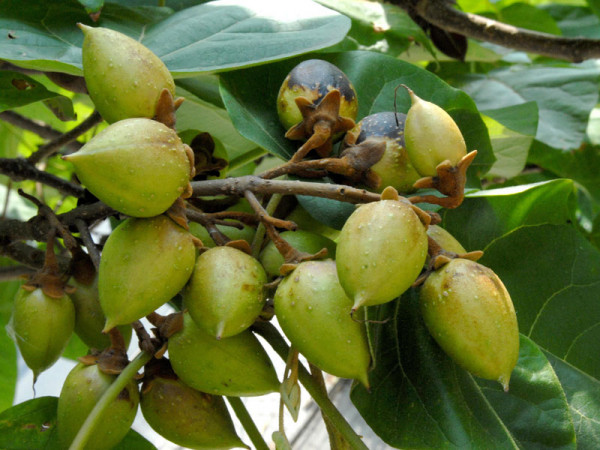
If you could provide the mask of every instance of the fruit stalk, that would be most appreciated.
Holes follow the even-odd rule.
[[[300,381],[305,388],[324,414],[329,418],[332,424],[347,441],[351,448],[357,450],[368,450],[368,448],[362,440],[331,401],[328,396],[324,394],[316,382],[306,368],[301,364],[299,364],[298,376]],[[266,340],[284,361],[287,360],[287,356],[289,352],[289,347],[283,338],[271,323],[262,322],[254,325],[254,330]]]
[[[256,450],[269,450],[269,447],[263,438],[242,401],[240,397],[227,396],[226,398],[249,437]]]
[[[88,416],[76,436],[68,450],[83,450],[91,436],[93,430],[107,408],[111,405],[113,401],[134,377],[141,368],[152,359],[152,354],[145,352],[140,352],[125,368],[114,381],[112,385],[108,388]]]

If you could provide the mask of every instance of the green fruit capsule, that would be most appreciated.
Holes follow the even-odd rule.
[[[466,145],[462,133],[450,115],[437,105],[419,98],[413,91],[409,89],[412,104],[407,114],[405,125],[405,135],[406,149],[413,166],[421,176],[437,176],[436,166],[448,159],[454,167],[466,154]]]
[[[517,319],[511,299],[502,282],[492,270],[473,261],[458,258],[453,260],[430,275],[421,288],[420,299],[423,318],[431,334],[445,352],[459,365],[476,376],[500,382],[506,392],[508,390],[510,375],[518,360],[519,348],[519,336]]]
[[[264,269],[256,259],[240,250],[230,247],[222,246],[213,248],[201,254],[198,258],[188,286],[184,292],[184,303],[195,323],[206,332],[218,339],[233,336],[247,329],[256,319],[260,315],[265,303],[265,297],[263,287],[267,280]]]
[[[71,371],[66,378],[59,397],[57,413],[57,432],[62,448],[68,448],[76,436],[91,411],[116,378],[116,376],[103,373],[96,365],[77,364]],[[135,418],[139,402],[139,395],[136,383],[132,380],[118,395],[96,423],[91,436],[85,446],[85,450],[96,450],[111,449],[122,440],[129,431]]]
[[[45,294],[39,287],[31,291],[21,288],[15,298],[11,320],[7,327],[7,331],[17,345],[23,358],[27,365],[34,372],[34,383],[42,372],[49,368],[58,360],[66,346],[73,332],[75,321],[75,310],[71,300],[66,294],[59,298],[53,298]]]
[[[94,28],[79,24],[84,34],[84,40],[82,50],[82,60],[84,76],[89,93],[96,107],[104,119],[110,123],[129,118],[138,117],[152,118],[155,114],[157,102],[162,89],[166,89],[175,96],[175,86],[173,78],[164,63],[150,50],[139,42],[119,32],[101,27]]]
[[[216,225],[217,228],[231,240],[245,240],[250,245],[252,241],[257,228],[243,224],[242,229],[240,229],[224,225]],[[213,240],[206,228],[202,225],[196,222],[189,222],[190,233],[202,241],[203,245],[209,248],[213,248],[217,245]],[[240,224],[240,221],[231,220],[232,224]],[[226,219],[224,220],[228,221],[230,220]]]
[[[295,102],[297,97],[304,97],[317,106],[329,91],[337,88],[341,94],[341,100],[339,112],[339,116],[355,119],[358,111],[358,102],[355,89],[345,74],[334,65],[326,61],[317,59],[311,59],[300,63],[292,69],[285,79],[280,88],[277,99],[277,109],[280,121],[286,130],[303,121],[303,116]]]
[[[141,410],[148,424],[159,434],[170,441],[182,447],[197,449],[209,449],[214,450],[247,447],[237,435],[226,405],[222,397],[204,393],[191,388],[178,379],[155,377],[143,388],[140,402]]]
[[[85,187],[107,205],[124,214],[135,217],[151,217],[162,213],[168,209],[178,197],[182,195],[189,184],[190,176],[190,165],[185,146],[174,131],[161,123],[148,119],[127,119],[109,126],[92,139],[77,152],[64,157],[73,164],[78,177]]]
[[[410,287],[421,271],[427,255],[428,245],[426,230],[411,206],[405,202],[394,200],[381,200],[381,201],[365,204],[357,208],[346,221],[339,235],[336,256],[337,269],[340,283],[348,295],[354,302],[353,311],[360,307],[385,303],[398,297]]]
[[[459,254],[463,254],[467,253],[467,251],[458,240],[447,231],[443,228],[437,225],[430,225],[427,230],[427,235],[436,241],[443,249],[447,251],[452,252]]]
[[[378,176],[380,183],[376,189],[379,193],[388,186],[392,186],[400,192],[410,192],[414,190],[413,185],[421,176],[416,171],[410,161],[405,147],[404,130],[406,115],[401,113],[387,112],[380,112],[365,117],[351,130],[346,135],[345,142],[354,141],[353,145],[358,145],[369,139],[382,139],[386,145],[383,156],[370,169]]]
[[[248,330],[234,336],[218,340],[201,330],[194,322],[188,313],[184,315],[184,329],[169,338],[169,357],[174,371],[184,383],[195,389],[216,395],[235,396],[257,396],[279,391],[279,383],[275,370],[267,354],[256,337]]]
[[[83,342],[90,348],[101,350],[108,348],[111,344],[109,336],[101,332],[106,322],[106,318],[100,304],[96,277],[92,284],[88,285],[78,282],[72,278],[69,283],[76,288],[74,293],[69,294],[75,308],[75,326],[74,331]],[[131,339],[132,330],[131,326],[119,326],[118,328],[124,339],[126,347],[128,346]]]
[[[339,377],[357,379],[368,388],[369,384],[367,372],[370,364],[370,354],[364,324],[352,318],[349,313],[353,303],[339,284],[335,262],[331,260],[303,262],[279,284],[274,297],[275,314],[283,331],[295,348],[306,357],[308,361],[326,372]]]
[[[336,246],[335,242],[328,238],[312,232],[301,230],[295,231],[284,231],[279,235],[293,247],[302,252],[314,254],[326,247],[328,258],[335,258],[335,252]],[[280,275],[280,267],[284,262],[284,258],[278,250],[273,242],[270,240],[261,253],[259,259],[269,277],[273,278]]]
[[[115,326],[129,324],[149,314],[159,307],[173,298],[184,286],[191,275],[195,261],[195,248],[191,234],[165,216],[159,216],[147,219],[127,219],[116,228],[109,237],[104,247],[100,264],[98,286],[101,307],[107,318],[104,331],[108,331]]]

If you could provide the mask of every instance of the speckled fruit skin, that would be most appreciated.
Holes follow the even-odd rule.
[[[248,330],[235,336],[218,340],[203,331],[195,324],[188,314],[184,314],[184,329],[169,338],[169,356],[173,370],[185,384],[200,391],[217,395],[236,396],[257,396],[279,391],[279,383],[275,370],[267,354],[256,337]]]
[[[431,334],[441,347],[456,363],[475,375],[487,379],[499,381],[507,391],[511,373],[517,362],[519,351],[519,335],[516,314],[510,297],[502,282],[492,270],[478,263],[469,260],[456,258],[430,275],[422,286],[420,296],[421,309],[424,320]]]
[[[7,327],[7,331],[17,345],[23,358],[28,366],[34,373],[34,381],[45,370],[54,364],[59,359],[73,332],[75,321],[75,310],[71,300],[66,294],[59,298],[53,298],[46,295],[39,287],[32,291],[20,289],[15,298],[11,320]]]
[[[175,96],[175,86],[173,78],[164,63],[149,49],[137,41],[119,32],[101,27],[94,28],[79,24],[84,36],[82,51],[82,60],[84,76],[89,93],[96,107],[104,119],[110,123],[129,118],[137,117],[154,118],[158,98],[162,90],[166,88]]]
[[[233,336],[247,329],[256,319],[260,315],[266,300],[263,287],[267,280],[266,273],[258,260],[240,250],[225,246],[219,246],[211,249],[201,254],[197,259],[194,270],[187,287],[184,292],[184,304],[196,324],[206,332],[219,339]]]
[[[414,191],[413,185],[421,176],[416,172],[409,159],[405,146],[404,136],[405,114],[390,112],[380,112],[365,117],[347,134],[347,138],[352,135],[356,136],[355,146],[370,138],[380,138],[385,141],[386,147],[382,158],[370,168],[380,177],[381,182],[376,191],[380,192],[388,186],[392,186],[400,192],[410,192]]]
[[[99,370],[97,365],[87,366],[79,363],[71,371],[66,378],[59,397],[57,415],[57,432],[62,448],[68,448],[89,414],[100,398],[116,378],[116,376],[103,373]],[[86,450],[96,450],[111,449],[122,440],[129,431],[135,418],[139,402],[139,394],[135,381],[131,381],[111,404],[102,416],[94,430],[92,436],[85,446]]]
[[[69,284],[76,288],[74,293],[69,294],[75,308],[75,326],[74,331],[83,342],[90,348],[102,350],[110,346],[110,337],[106,334],[102,333],[106,320],[106,318],[100,304],[96,277],[91,285],[87,285],[78,282],[72,278]],[[124,339],[126,347],[128,346],[131,339],[132,330],[131,326],[119,326],[118,328]]]
[[[124,214],[135,217],[150,217],[164,213],[184,191],[190,180],[190,165],[184,145],[177,135],[175,131],[160,123],[149,119],[127,119],[109,126],[92,139],[77,152],[64,157],[74,165],[75,171],[82,184],[107,205]]]
[[[337,89],[341,92],[340,116],[355,119],[358,111],[358,103],[355,90],[345,74],[333,64],[323,60],[313,59],[301,62],[291,70],[284,80],[278,94],[277,101],[277,110],[281,124],[288,130],[293,126],[301,122],[303,118],[295,102],[296,97],[306,97],[316,105],[320,103],[321,99],[332,89]]]
[[[405,125],[405,135],[406,149],[414,168],[423,176],[437,176],[436,166],[448,159],[454,167],[466,154],[466,145],[462,133],[450,115],[443,109],[437,105],[419,98],[414,92],[409,91],[411,98],[412,104],[407,114]]]
[[[461,254],[467,253],[467,251],[458,240],[451,235],[448,231],[441,227],[437,225],[430,225],[427,230],[428,236],[434,239],[444,250],[456,253]]]
[[[149,219],[128,219],[119,225],[110,235],[104,247],[100,264],[98,286],[101,307],[107,318],[104,331],[108,331],[115,326],[128,324],[145,316],[173,298],[185,285],[191,275],[195,261],[195,248],[190,233],[179,226],[166,216],[159,216]]]
[[[353,319],[349,314],[353,303],[339,284],[335,261],[329,260],[303,262],[279,284],[274,297],[274,306],[278,322],[291,343],[312,363],[324,371],[339,377],[357,379],[368,388],[369,383],[367,374],[371,360],[364,323]]]
[[[425,226],[421,222],[410,206],[404,202],[393,200],[383,200],[359,206],[346,221],[339,235],[336,256],[337,269],[340,283],[349,297],[354,300],[353,310],[363,306],[368,306],[385,303],[394,299],[408,289],[418,276],[426,259],[428,246]]]
[[[158,377],[152,380],[147,389],[142,391],[140,403],[141,410],[148,424],[159,434],[168,440],[182,447],[197,449],[208,449],[215,450],[246,447],[237,435],[226,405],[222,397],[208,394],[198,391],[184,384],[181,380]]]
[[[279,235],[297,250],[311,254],[315,254],[325,247],[328,250],[327,257],[331,258],[335,258],[336,245],[335,242],[328,238],[312,232],[303,230],[285,231]],[[260,253],[259,259],[269,277],[273,278],[280,275],[279,269],[284,262],[284,258],[271,240]]]

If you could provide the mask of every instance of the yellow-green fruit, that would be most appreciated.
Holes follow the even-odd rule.
[[[117,377],[101,372],[97,365],[90,365],[78,364],[71,371],[66,378],[59,397],[57,413],[57,432],[62,448],[68,448],[91,411],[106,391]],[[111,449],[121,441],[129,431],[135,418],[139,402],[139,395],[136,383],[132,379],[105,411],[94,427],[90,438],[84,448],[88,450],[96,450]]]
[[[498,276],[490,269],[473,261],[456,258],[430,275],[422,286],[420,296],[422,315],[431,334],[441,347],[456,363],[475,375],[487,379],[499,381],[507,391],[511,373],[517,362],[519,351],[519,335],[516,314],[509,294]]]
[[[335,252],[336,246],[335,242],[328,238],[312,232],[301,230],[295,231],[287,231],[280,233],[281,237],[293,247],[300,251],[311,254],[315,254],[324,248],[328,250],[327,257],[331,258],[335,258]],[[270,241],[261,252],[259,259],[269,277],[276,277],[280,275],[280,268],[284,261],[283,257],[276,247],[272,240]]]
[[[283,331],[295,348],[306,357],[308,361],[325,371],[338,377],[356,379],[368,388],[369,384],[367,372],[370,364],[370,355],[364,323],[350,316],[353,301],[349,298],[339,284],[335,262],[331,260],[303,262],[279,284],[274,297],[274,308],[279,323]]]
[[[265,303],[265,297],[263,287],[267,280],[265,271],[258,260],[240,250],[226,246],[213,248],[201,254],[198,258],[188,286],[184,292],[184,304],[196,324],[206,332],[219,339],[233,336],[247,329],[256,319],[260,315]]]
[[[311,59],[300,63],[292,69],[285,79],[280,88],[277,99],[277,109],[280,121],[286,130],[302,121],[303,117],[294,100],[298,97],[305,97],[317,106],[325,95],[333,89],[338,89],[341,94],[341,99],[339,113],[340,117],[346,117],[354,120],[357,116],[358,102],[355,89],[345,74],[333,64],[323,60]]]
[[[128,119],[116,123],[106,128],[87,143],[77,152],[63,158],[73,163],[78,178],[86,188],[107,205],[124,214],[135,217],[153,217],[167,210],[184,191],[190,180],[190,165],[184,145],[177,135],[175,131],[160,123],[149,119]]]
[[[129,118],[138,117],[152,118],[155,114],[157,101],[162,90],[166,88],[171,94],[175,96],[175,84],[170,72],[161,60],[150,50],[139,42],[119,32],[110,29],[99,27],[94,28],[80,24],[84,37],[82,52],[82,60],[84,76],[89,93],[96,107],[104,119],[110,123]]]
[[[425,226],[421,222],[409,203],[395,200],[381,200],[381,201],[365,204],[357,208],[346,221],[339,235],[336,256],[337,269],[340,283],[350,298],[354,300],[353,311],[362,306],[368,306],[385,303],[398,297],[410,287],[421,271],[427,255],[428,244]]]
[[[216,225],[217,228],[231,240],[244,240],[250,244],[251,244],[256,230],[256,228],[243,224],[242,229],[240,229],[223,225]],[[215,247],[216,245],[206,228],[197,222],[190,222],[189,224],[190,232],[196,237],[201,240],[204,246],[211,248]],[[232,223],[239,224],[241,223],[239,221],[231,220]]]
[[[142,390],[140,405],[144,417],[150,426],[159,434],[168,440],[178,445],[186,448],[219,450],[246,446],[237,435],[226,405],[222,397],[208,394],[191,388],[178,379],[155,377]]]
[[[421,176],[437,176],[436,166],[448,159],[454,167],[466,154],[466,145],[462,133],[450,115],[443,109],[437,105],[419,98],[413,91],[409,90],[412,104],[407,114],[405,125],[405,137],[406,149],[413,166]]]
[[[74,331],[83,342],[90,348],[102,350],[110,346],[111,342],[107,334],[102,333],[106,320],[106,318],[100,304],[96,277],[92,284],[88,285],[78,282],[72,278],[69,283],[76,288],[74,293],[69,294],[75,308],[75,326]],[[131,326],[119,326],[118,328],[124,339],[126,347],[128,346],[131,339],[132,330]]]
[[[108,331],[115,326],[129,324],[147,315],[174,297],[184,286],[191,275],[195,261],[195,247],[190,233],[163,215],[147,219],[128,219],[119,225],[108,238],[104,247],[100,264],[98,286],[101,307],[107,318],[104,331]]]
[[[17,345],[23,358],[27,365],[34,372],[34,381],[38,378],[39,374],[50,367],[58,360],[66,346],[69,339],[72,335],[75,323],[75,310],[71,300],[66,294],[59,298],[53,298],[45,294],[39,287],[32,291],[20,289],[14,301],[12,316],[6,330]]]
[[[459,241],[447,231],[443,228],[437,225],[430,225],[427,230],[428,236],[434,239],[443,249],[447,251],[456,253],[461,254],[467,253],[467,250],[462,246]]]
[[[169,357],[174,371],[184,383],[195,389],[211,394],[231,396],[254,396],[267,394],[279,390],[279,382],[274,368],[267,354],[256,337],[248,330],[234,336],[219,340],[201,330],[194,322],[188,313],[184,315],[184,329],[169,338]]]

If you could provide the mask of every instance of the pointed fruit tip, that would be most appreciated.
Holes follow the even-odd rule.
[[[89,26],[78,22],[77,25],[84,33],[84,34],[88,32],[88,31],[92,29],[93,28]]]
[[[507,375],[509,376],[502,375],[499,377],[497,381],[501,384],[504,392],[507,393],[509,392],[509,386],[510,374]]]

